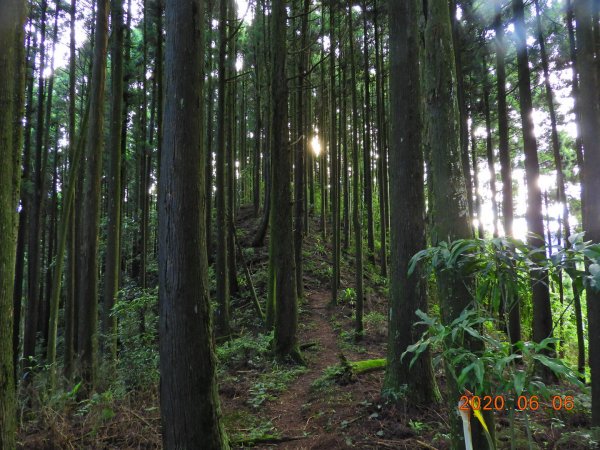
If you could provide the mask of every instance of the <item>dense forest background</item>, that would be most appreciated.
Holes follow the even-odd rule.
[[[220,449],[255,446],[289,448],[588,449],[600,446],[600,0],[289,0],[0,0],[0,449],[111,448]]]

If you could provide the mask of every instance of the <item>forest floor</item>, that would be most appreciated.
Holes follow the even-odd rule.
[[[419,405],[401,410],[381,397],[384,371],[380,370],[349,377],[342,369],[341,360],[356,361],[385,357],[387,334],[387,295],[386,280],[378,274],[380,268],[365,260],[365,334],[359,342],[354,339],[354,287],[353,255],[351,250],[342,252],[340,295],[336,304],[331,304],[330,281],[331,271],[329,237],[324,240],[317,222],[311,221],[303,249],[305,294],[299,305],[298,339],[304,350],[305,366],[278,363],[269,355],[270,335],[265,334],[250,301],[246,280],[241,276],[239,293],[232,302],[234,336],[230,341],[217,345],[219,387],[223,418],[233,448],[286,449],[449,449],[449,411],[441,405]],[[43,379],[21,393],[19,449],[161,449],[157,373],[154,366],[157,360],[156,337],[152,342],[120,357],[124,367],[116,372],[104,371],[104,389],[89,398],[82,398],[76,387],[68,386],[61,394],[44,395]],[[509,449],[514,439],[516,449],[591,449],[587,415],[577,411],[549,413],[541,408],[536,413],[516,418],[512,437],[507,414],[496,416],[496,433],[500,449]],[[243,207],[238,216],[237,233],[259,297],[265,299],[268,261],[268,240],[263,247],[251,248],[249,244],[258,223],[249,209]],[[134,388],[125,388],[137,372],[156,374],[153,382],[144,382]],[[437,371],[438,381],[443,384],[443,373]],[[148,308],[146,318],[151,321],[152,308]],[[529,421],[529,438],[525,430],[525,420]]]

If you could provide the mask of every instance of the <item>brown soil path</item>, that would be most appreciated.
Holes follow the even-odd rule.
[[[299,342],[304,343],[317,343],[313,350],[304,351],[308,371],[300,376],[275,400],[266,406],[265,415],[271,419],[273,424],[282,435],[288,437],[305,436],[301,439],[258,448],[307,449],[343,448],[344,444],[331,436],[332,430],[338,427],[342,418],[336,412],[332,400],[326,393],[314,391],[311,386],[316,379],[322,376],[325,368],[338,363],[340,351],[337,340],[338,336],[329,321],[329,308],[330,292],[321,290],[306,293],[307,303],[299,319],[299,324],[305,324],[299,328]]]

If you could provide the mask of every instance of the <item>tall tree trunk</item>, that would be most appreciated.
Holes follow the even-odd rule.
[[[273,2],[271,15],[272,25],[272,87],[271,96],[273,104],[272,119],[272,201],[270,222],[269,281],[270,303],[275,305],[275,317],[274,350],[278,358],[291,358],[296,361],[302,360],[298,346],[296,334],[297,326],[297,300],[292,222],[291,194],[290,190],[291,164],[288,127],[288,89],[286,75],[286,1]]]
[[[28,225],[29,230],[27,259],[28,263],[28,288],[23,347],[23,357],[28,365],[30,358],[35,357],[36,346],[37,328],[39,318],[40,274],[40,262],[41,210],[43,198],[42,191],[44,185],[43,156],[44,108],[44,80],[43,75],[45,68],[45,60],[46,52],[45,45],[47,0],[42,0],[41,7],[40,42],[40,60],[38,84],[37,119],[36,123],[34,169],[31,174],[30,182],[33,188],[31,199],[31,212]]]
[[[374,19],[375,59],[376,102],[376,119],[377,132],[376,137],[378,158],[377,163],[378,193],[380,226],[380,258],[381,272],[382,276],[387,277],[387,229],[385,195],[385,181],[384,172],[387,171],[387,162],[384,157],[385,153],[383,141],[383,132],[385,117],[385,108],[383,100],[382,90],[383,76],[381,72],[382,68],[380,61],[380,34],[378,26],[378,20],[379,10],[377,6],[377,0],[375,0],[373,14]]]
[[[352,137],[353,141],[352,154],[353,212],[353,217],[355,253],[355,273],[356,307],[355,335],[358,340],[363,335],[363,331],[364,294],[363,287],[363,258],[362,227],[359,182],[360,175],[359,162],[358,135],[358,109],[356,89],[351,88],[352,120]],[[351,72],[351,87],[356,86],[356,68],[354,46],[352,37],[349,38],[349,53]],[[350,0],[347,1],[347,26],[349,30],[353,30],[352,21],[352,10]]]
[[[331,154],[331,181],[330,179],[332,200],[331,204],[332,208],[332,237],[333,267],[331,281],[331,304],[336,304],[338,297],[338,292],[340,280],[340,206],[338,161],[339,157],[338,152],[337,133],[336,135],[338,99],[335,88],[336,80],[336,63],[335,56],[336,44],[335,1],[329,0],[329,18],[330,36],[329,87],[330,126],[329,131],[329,146]]]
[[[72,376],[73,370],[75,331],[75,280],[76,276],[75,217],[74,209],[72,207],[68,218],[68,235],[67,242],[68,247],[67,266],[65,281],[67,287],[64,308],[65,331],[64,342],[64,356],[63,360],[65,377],[70,380]],[[70,42],[69,46],[70,50],[69,73],[69,166],[73,166],[75,153],[76,101],[76,48],[75,44],[76,0],[71,0],[70,9]],[[50,333],[54,332],[51,324],[50,329]],[[71,182],[76,183],[77,177]],[[63,202],[63,209],[66,205]],[[59,263],[58,257],[56,262]]]
[[[202,143],[203,30],[205,21],[203,0],[166,0],[166,33],[165,64],[166,80],[164,124],[159,195],[159,298],[160,364],[161,380],[160,395],[164,448],[205,448],[209,450],[229,449],[229,445],[220,418],[220,410],[215,370],[216,363],[212,341],[211,317],[207,273],[208,268],[204,226],[205,190],[203,167],[205,152]]]
[[[28,231],[29,204],[30,206],[31,192],[27,192],[26,187],[23,182],[29,180],[31,176],[31,163],[30,159],[31,147],[31,136],[33,105],[33,90],[35,66],[35,51],[37,43],[37,33],[33,33],[33,42],[31,46],[28,45],[27,53],[27,65],[26,69],[27,89],[27,99],[26,103],[23,160],[21,199],[21,211],[19,215],[18,236],[17,240],[14,287],[13,298],[14,317],[13,340],[13,362],[15,382],[18,380],[19,353],[22,303],[25,260],[24,256]],[[28,44],[30,41],[30,37],[28,37]]]
[[[84,116],[79,139],[77,146],[73,148],[67,180],[63,185],[63,202],[57,240],[56,262],[53,275],[51,296],[49,301],[50,309],[48,324],[47,364],[51,367],[50,376],[50,386],[54,388],[56,381],[56,359],[57,333],[63,262],[67,239],[71,239],[71,247],[74,242],[72,234],[72,228],[73,206],[78,172],[84,149],[84,141],[83,136],[87,129],[87,122],[89,115],[89,108],[87,108]],[[75,328],[68,321],[74,320],[73,305],[65,304],[65,347],[65,354],[73,351],[71,338]],[[65,373],[69,379],[71,376],[72,367],[66,367],[72,363],[72,355],[65,355]],[[73,277],[68,280],[73,283]],[[70,231],[71,236],[67,237]]]
[[[506,99],[506,79],[505,62],[506,48],[504,28],[502,17],[502,0],[496,0],[495,7],[496,11],[494,22],[495,38],[498,103],[499,157],[501,168],[501,172],[503,199],[503,223],[505,235],[509,237],[513,237],[513,223],[514,211],[513,202],[512,171],[509,144],[508,113]],[[510,342],[514,344],[521,340],[520,300],[516,296],[512,298],[504,298],[505,310],[508,314],[508,325],[507,329]]]
[[[216,294],[218,307],[216,313],[216,331],[218,335],[225,336],[230,335],[230,318],[229,305],[230,301],[228,268],[227,259],[227,228],[226,208],[227,204],[226,193],[226,148],[225,133],[226,81],[227,34],[227,18],[228,0],[219,0],[219,48],[218,71],[218,93],[217,116],[216,145],[216,224],[217,236],[216,271],[217,287]]]
[[[227,126],[226,133],[226,179],[225,183],[226,209],[227,271],[229,279],[229,287],[230,295],[237,295],[239,288],[237,278],[237,265],[234,238],[236,207],[237,196],[236,191],[235,165],[236,157],[236,108],[237,86],[235,77],[236,71],[235,65],[236,59],[236,30],[230,26],[227,40],[228,44],[228,52],[226,74],[233,79],[227,82],[231,85],[226,90],[226,110],[227,118],[225,122]],[[228,1],[228,23],[234,24],[236,20],[236,5],[233,0]]]
[[[487,77],[488,69],[484,58],[483,72],[484,82],[483,103],[486,131],[486,153],[490,182],[490,188],[493,219],[493,237],[495,238],[499,236],[498,225],[498,215],[496,179],[495,162],[492,138],[490,107],[489,97],[490,93],[490,88]]]
[[[465,90],[465,79],[466,75],[463,66],[463,54],[465,50],[463,31],[460,22],[456,16],[457,0],[450,0],[450,15],[452,23],[452,34],[456,72],[457,86],[457,98],[459,114],[459,134],[461,153],[461,161],[466,185],[467,201],[470,217],[474,218],[476,213],[480,224],[481,224],[480,212],[476,205],[473,204],[474,193],[474,189],[477,190],[477,181],[471,178],[471,167],[469,154],[469,150],[470,134],[468,120],[469,114],[467,108],[467,96]],[[477,169],[474,165],[472,170],[476,171]],[[478,234],[483,238],[482,232]],[[472,164],[476,164],[474,160]]]
[[[78,349],[81,374],[87,385],[93,387],[96,381],[98,334],[97,328],[98,314],[98,253],[102,151],[104,117],[103,108],[106,68],[106,59],[108,32],[108,0],[98,0],[91,84],[89,126],[87,130],[86,149],[86,160],[83,200],[85,214],[83,218],[82,239],[79,255],[79,304]]]
[[[424,32],[424,57],[423,72],[426,112],[425,141],[426,155],[428,159],[428,173],[429,197],[431,216],[430,237],[432,245],[436,246],[443,241],[449,242],[459,239],[469,239],[473,236],[468,211],[466,185],[462,168],[459,129],[459,117],[457,99],[454,93],[456,88],[455,64],[449,10],[445,2],[428,2]],[[467,281],[448,271],[437,272],[437,295],[440,300],[440,309],[443,322],[449,324],[471,305],[472,299]],[[459,416],[452,413],[451,424],[452,449],[464,448],[462,429]],[[457,399],[460,395],[457,385],[452,376],[447,376],[448,383],[447,392],[449,404],[455,407]],[[474,448],[487,448],[481,427],[476,422],[472,422],[473,440]],[[481,343],[467,339],[464,345],[472,351],[481,350]],[[485,418],[493,435],[493,416],[489,415]],[[451,373],[461,369],[447,366],[446,370]]]
[[[421,92],[419,66],[419,55],[420,39],[418,27],[420,12],[419,1],[414,0],[403,2],[388,0],[388,9],[390,16],[390,87],[391,91],[390,102],[391,139],[390,158],[391,221],[398,225],[390,229],[390,296],[387,365],[383,390],[394,393],[407,392],[406,402],[412,404],[430,404],[439,398],[429,352],[421,356],[410,369],[408,357],[402,360],[401,356],[407,347],[417,342],[423,330],[413,326],[417,309],[427,312],[426,282],[419,272],[408,276],[408,263],[413,255],[425,247],[425,211],[423,150],[421,136],[422,112],[413,106],[421,103]]]
[[[472,115],[471,118],[471,125],[469,134],[471,141],[471,165],[473,168],[473,183],[472,187],[474,191],[474,196],[475,200],[472,217],[477,217],[477,234],[480,239],[484,239],[485,237],[482,216],[482,200],[480,192],[479,179],[477,160],[477,144],[474,131],[474,123]]]
[[[371,262],[375,263],[374,252],[374,232],[372,188],[373,188],[371,163],[371,113],[369,57],[368,34],[367,11],[367,1],[363,0],[362,5],[363,27],[363,54],[364,58],[363,62],[364,82],[364,112],[364,131],[363,154],[364,178],[364,201],[367,214],[367,245],[369,252],[368,257]]]
[[[121,138],[123,96],[123,66],[124,24],[122,1],[116,0],[111,0],[111,9],[112,40],[111,45],[111,88],[110,134],[109,149],[110,153],[108,175],[108,217],[104,280],[103,330],[106,340],[104,350],[112,361],[116,360],[117,348],[116,330],[117,325],[116,318],[112,313],[118,291],[120,266],[121,212],[121,158]]]
[[[18,0],[7,0],[2,3],[2,15],[0,19],[0,91],[0,173],[0,258],[0,328],[0,448],[12,449],[16,447],[16,406],[12,347],[13,331],[13,297],[18,216],[17,211],[21,173],[20,168],[20,160],[22,139],[21,120],[23,113],[24,71],[24,38],[25,2]]]
[[[581,124],[581,117],[579,105],[578,69],[576,62],[575,35],[573,24],[573,10],[571,1],[567,0],[566,10],[566,20],[569,39],[569,46],[572,65],[572,95],[576,122]],[[585,347],[583,327],[583,318],[580,295],[577,289],[574,289],[574,304],[576,323],[576,328],[578,347],[578,371],[585,377]],[[581,207],[582,211],[586,211],[585,198],[585,187],[583,181],[583,150],[581,136],[579,132],[575,140],[575,146],[577,161],[579,168],[579,179],[581,190]],[[565,229],[565,238],[571,232]],[[568,238],[565,244],[569,245]]]
[[[204,168],[205,172],[206,206],[206,215],[205,219],[206,227],[206,237],[207,253],[209,265],[214,262],[213,251],[214,250],[212,222],[213,198],[213,153],[214,149],[213,145],[214,97],[214,82],[212,76],[208,76],[206,116],[206,144],[207,148]],[[207,73],[211,74],[213,69],[214,61],[214,52],[211,47],[213,42],[212,37],[212,31],[209,29],[207,33]],[[208,17],[212,17],[213,11],[213,2],[212,0],[207,3],[207,11]]]
[[[585,203],[586,207],[583,213],[583,225],[587,233],[586,238],[596,243],[600,243],[600,200],[597,195],[600,190],[600,137],[600,113],[597,101],[597,91],[598,81],[594,58],[594,47],[593,24],[591,18],[592,0],[575,0],[574,5],[574,11],[577,24],[576,30],[577,42],[577,67],[580,81],[578,101],[580,117],[580,130],[585,157],[583,170]],[[589,287],[587,291],[588,321],[589,332],[588,334],[589,362],[591,374],[592,400],[592,426],[600,426],[600,335],[597,331],[600,327],[600,292]]]
[[[535,248],[544,248],[544,227],[542,213],[542,201],[540,187],[537,181],[539,177],[539,166],[532,114],[533,110],[531,97],[530,76],[524,17],[524,6],[522,0],[513,0],[513,6],[519,80],[519,98],[523,135],[525,159],[525,168],[527,180],[527,207],[526,218],[529,232],[536,234],[528,236],[528,244]],[[533,341],[539,342],[552,335],[552,320],[547,271],[539,270],[532,270],[530,274],[533,294]]]
[[[309,51],[307,47],[308,33],[309,0],[302,0],[297,9],[301,17],[301,31],[298,57],[298,75],[296,97],[297,130],[294,171],[294,198],[295,216],[294,241],[297,294],[300,299],[304,296],[304,289],[302,251],[304,230],[305,186],[305,158],[307,147],[307,127],[304,120],[306,105],[304,101],[305,93],[305,74]]]
[[[343,178],[342,180],[343,188],[343,248],[346,252],[349,248],[350,242],[350,195],[349,176],[348,135],[347,131],[348,113],[347,85],[348,83],[347,70],[347,65],[345,59],[345,54],[347,53],[344,49],[345,45],[341,45],[344,56],[344,60],[341,61],[342,65],[341,69],[342,83],[341,92],[342,106],[341,113],[342,125],[341,130],[345,131],[341,133],[343,144]]]

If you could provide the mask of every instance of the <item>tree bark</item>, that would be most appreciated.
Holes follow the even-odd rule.
[[[586,238],[596,243],[600,243],[600,200],[598,196],[600,189],[600,136],[600,113],[597,101],[597,90],[598,82],[594,56],[594,47],[593,24],[591,20],[592,0],[575,0],[574,5],[574,11],[577,24],[576,30],[577,42],[577,66],[580,82],[578,100],[580,119],[580,130],[585,158],[583,171],[585,203],[586,207],[583,213],[583,227],[587,231]],[[597,331],[600,327],[600,293],[589,287],[587,293],[589,340],[588,346],[592,393],[592,426],[600,426],[600,335]]]
[[[165,97],[164,130],[161,159],[161,174],[159,192],[159,300],[160,364],[161,380],[160,395],[164,447],[168,449],[185,448],[229,449],[228,441],[220,420],[220,410],[215,371],[215,358],[212,341],[211,317],[207,273],[208,268],[204,227],[205,189],[203,167],[205,149],[202,144],[202,116],[203,54],[204,2],[200,0],[166,0]]]
[[[276,356],[281,359],[290,358],[298,362],[302,360],[297,342],[296,332],[297,326],[297,299],[292,220],[291,193],[290,185],[291,177],[291,165],[288,123],[288,89],[286,75],[286,1],[273,2],[271,15],[272,25],[272,87],[271,96],[273,104],[272,115],[272,200],[270,223],[269,279],[270,303],[275,306],[274,327],[274,348]]]
[[[466,186],[462,166],[459,131],[459,117],[457,100],[454,49],[452,44],[451,23],[448,6],[443,2],[428,2],[425,14],[423,75],[426,111],[425,152],[428,162],[428,175],[429,197],[431,215],[430,234],[431,245],[436,246],[443,242],[451,242],[458,239],[470,239],[473,235],[468,209]],[[472,298],[467,280],[462,279],[450,271],[441,271],[436,274],[437,284],[437,295],[440,301],[441,320],[448,325],[459,316],[463,310],[472,305]],[[451,414],[451,448],[455,449],[464,448],[462,428],[458,415]],[[457,383],[448,375],[447,402],[454,408],[459,395]],[[473,421],[472,425],[474,448],[487,448],[481,427]],[[465,345],[473,351],[481,350],[481,342],[466,340]],[[488,426],[493,433],[493,416],[487,416]],[[456,371],[461,369],[454,367],[446,367],[446,371]]]
[[[93,388],[96,382],[98,335],[97,325],[98,317],[98,253],[102,151],[104,117],[103,108],[106,68],[106,59],[108,32],[108,0],[98,0],[97,5],[96,25],[90,94],[90,112],[86,143],[86,162],[83,197],[83,205],[85,212],[83,219],[82,236],[79,258],[79,304],[78,349],[81,374],[88,387]]]
[[[219,0],[219,40],[217,120],[216,141],[216,226],[217,233],[216,268],[217,289],[216,293],[218,308],[216,312],[216,333],[221,336],[227,336],[230,332],[230,318],[229,305],[230,301],[228,267],[227,260],[227,226],[226,209],[227,205],[226,192],[226,150],[225,131],[226,83],[227,29],[227,18],[228,0]]]
[[[355,257],[355,273],[356,307],[355,335],[358,340],[363,335],[363,331],[364,294],[363,285],[363,259],[362,226],[359,181],[360,176],[359,161],[358,136],[358,109],[356,89],[352,87],[351,92],[352,118],[352,162],[353,206],[352,211],[354,231]],[[351,86],[356,87],[356,68],[354,46],[352,36],[350,36],[349,43],[349,53],[351,72]],[[350,0],[347,1],[347,25],[349,30],[353,30],[352,23],[352,10]]]
[[[525,157],[525,169],[527,181],[527,207],[526,218],[529,232],[536,235],[529,234],[528,244],[534,248],[544,248],[544,227],[542,213],[542,203],[541,192],[538,181],[539,171],[538,152],[532,116],[533,109],[531,96],[530,75],[524,17],[524,6],[522,0],[513,0],[514,21],[517,52],[517,60],[519,79],[519,98]],[[530,273],[533,300],[533,341],[539,342],[552,335],[552,320],[547,271],[533,269]]]
[[[407,404],[423,405],[435,402],[439,398],[429,352],[422,354],[413,366],[409,368],[409,358],[401,359],[402,353],[419,339],[423,330],[413,326],[417,309],[427,312],[426,282],[419,272],[408,275],[408,264],[413,255],[426,247],[425,230],[425,207],[423,150],[421,133],[422,125],[422,110],[413,106],[421,103],[421,79],[419,71],[419,57],[420,37],[418,31],[419,1],[414,0],[403,2],[388,0],[388,9],[390,16],[390,112],[391,134],[390,161],[391,221],[399,226],[390,228],[390,296],[387,365],[383,388],[384,392],[400,393],[405,388]]]
[[[503,222],[505,235],[513,238],[513,221],[514,211],[513,202],[512,171],[509,144],[508,115],[506,99],[506,79],[505,62],[506,48],[504,28],[502,17],[502,0],[496,0],[495,6],[496,12],[494,22],[495,38],[498,105],[499,155],[500,160],[503,198]],[[516,297],[504,299],[505,305],[505,310],[508,314],[508,325],[507,330],[510,342],[514,344],[521,340],[520,300]]]
[[[26,9],[25,2],[18,0],[4,0],[1,5],[2,13],[0,17],[0,85],[0,170],[0,255],[0,350],[0,448],[12,449],[16,447],[16,401],[14,380],[13,355],[13,297],[18,216],[17,211],[21,173],[20,165],[23,104],[24,82],[24,33],[23,29]]]
[[[106,338],[104,349],[111,361],[116,360],[117,352],[117,340],[116,336],[117,326],[116,317],[111,313],[118,293],[120,265],[121,213],[121,158],[121,136],[123,101],[123,62],[124,26],[122,1],[116,0],[111,0],[111,9],[112,40],[111,47],[111,83],[112,87],[110,119],[110,137],[109,148],[110,154],[108,176],[108,217],[104,280],[103,331]]]

